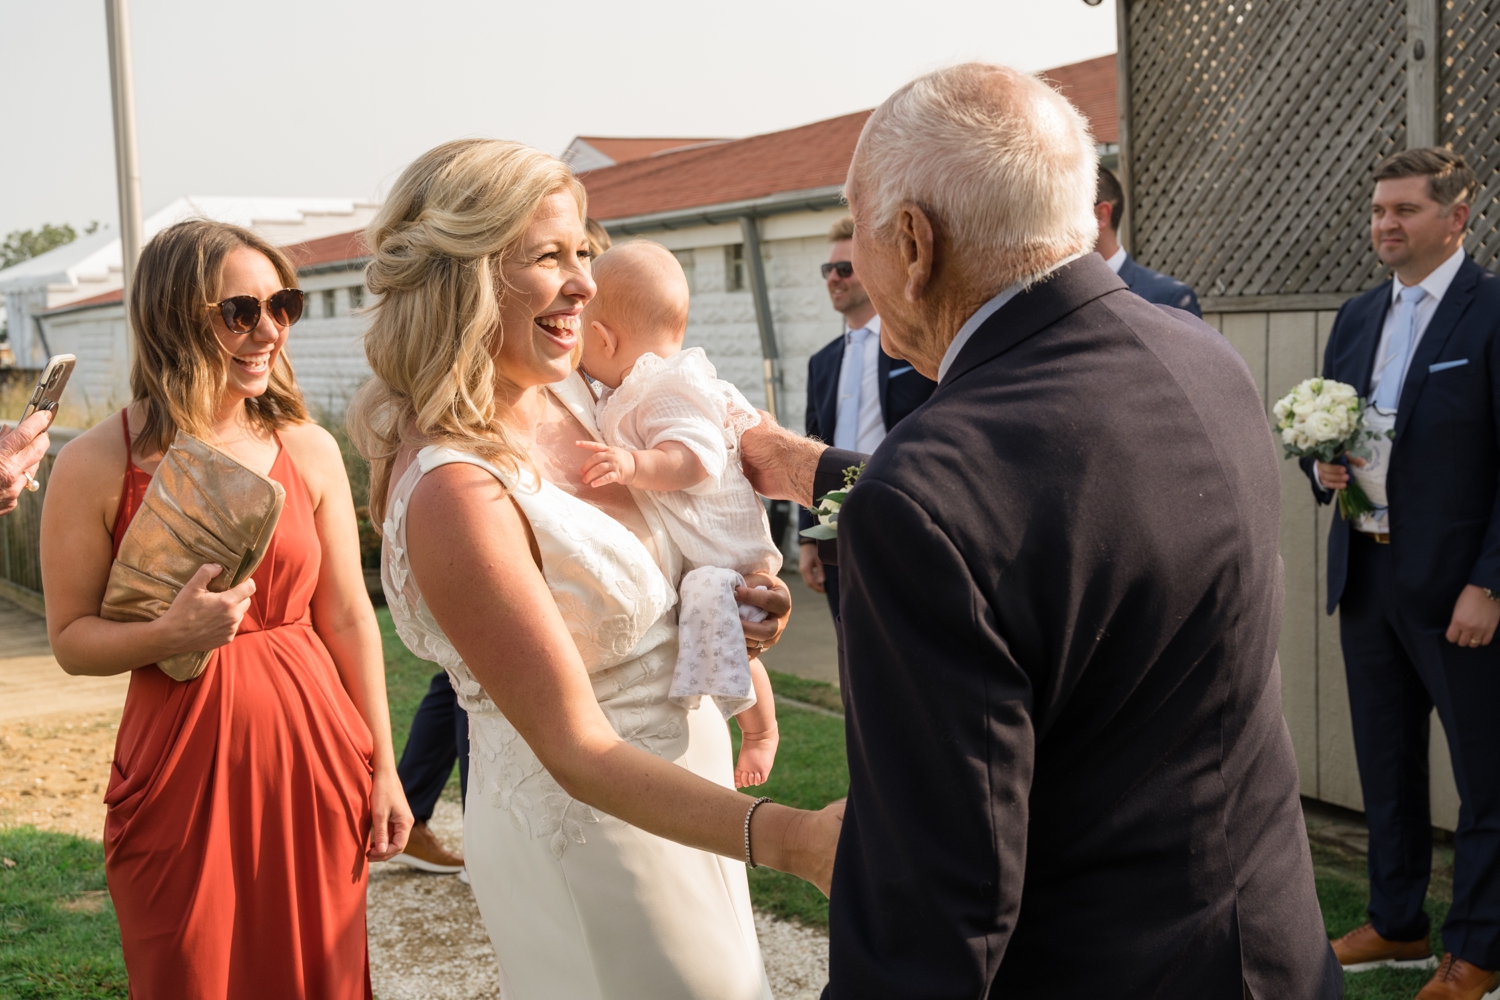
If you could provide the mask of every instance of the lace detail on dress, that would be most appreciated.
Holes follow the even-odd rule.
[[[676,656],[675,594],[640,541],[611,517],[549,484],[525,477],[517,484],[483,459],[450,448],[423,448],[393,489],[389,513],[384,525],[382,580],[398,635],[413,654],[438,664],[447,672],[461,704],[470,715],[471,756],[481,800],[507,814],[512,824],[534,838],[547,837],[552,854],[560,859],[570,844],[586,844],[585,825],[599,822],[594,810],[567,795],[492,701],[437,624],[410,575],[406,537],[407,501],[423,475],[442,465],[460,461],[486,469],[508,487],[529,522],[542,556],[543,574],[582,659],[604,712],[617,732],[630,743],[669,760],[677,760],[686,749],[685,715],[666,698]]]

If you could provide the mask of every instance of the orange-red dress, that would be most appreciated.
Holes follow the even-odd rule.
[[[359,1000],[370,996],[365,914],[372,742],[369,730],[344,689],[329,653],[311,626],[309,604],[317,582],[321,558],[310,497],[284,446],[269,474],[287,491],[284,511],[264,561],[254,575],[257,592],[233,642],[218,650],[196,680],[177,683],[154,666],[134,670],[120,726],[106,802],[105,848],[108,885],[117,911],[132,1000],[265,1000]],[[125,488],[113,533],[116,550],[151,478],[128,460]]]

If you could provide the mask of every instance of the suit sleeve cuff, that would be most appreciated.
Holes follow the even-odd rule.
[[[835,448],[828,448],[821,454],[815,475],[813,495],[814,501],[830,492],[844,487],[844,471],[867,460],[869,455]],[[826,565],[838,566],[837,543],[836,539],[818,541],[818,553],[820,561]]]

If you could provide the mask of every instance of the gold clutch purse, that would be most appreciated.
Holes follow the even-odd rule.
[[[142,504],[128,528],[112,566],[100,616],[111,621],[144,622],[158,619],[201,566],[214,562],[226,568],[209,583],[209,589],[220,593],[241,583],[255,572],[265,555],[283,508],[286,493],[280,484],[253,471],[202,440],[179,430],[151,480]],[[212,651],[182,653],[160,661],[157,666],[171,678],[183,682],[200,676]]]

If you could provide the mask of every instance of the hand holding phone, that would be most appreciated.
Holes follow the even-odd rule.
[[[76,365],[76,356],[69,354],[63,354],[50,357],[30,397],[21,417],[23,421],[34,412],[45,410],[54,413],[54,419],[63,392]]]

